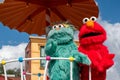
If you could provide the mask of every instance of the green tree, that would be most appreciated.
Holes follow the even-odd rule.
[[[14,69],[9,69],[8,71],[7,69],[7,74],[15,74],[15,73]]]
[[[5,72],[7,72],[7,74],[12,74],[16,76],[16,77],[20,77],[20,69],[15,68],[13,69],[9,69]],[[0,74],[4,74],[3,66],[4,65],[0,64]]]
[[[3,66],[4,65],[0,64],[0,74],[4,74]]]

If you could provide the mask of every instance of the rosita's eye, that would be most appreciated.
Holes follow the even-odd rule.
[[[97,20],[97,18],[93,16],[90,18],[90,20],[95,21]]]
[[[51,28],[54,29],[58,28],[57,27],[57,25],[55,25]]]
[[[89,22],[89,18],[84,18],[83,21],[84,25],[88,20]]]
[[[61,24],[58,25],[59,28],[63,28],[64,26]]]

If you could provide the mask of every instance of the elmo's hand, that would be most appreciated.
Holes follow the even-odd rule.
[[[107,69],[111,67],[114,63],[115,62],[111,59],[113,59],[115,55],[113,54],[109,54],[105,56],[102,58],[102,60],[99,65],[98,69],[101,73],[102,72]]]

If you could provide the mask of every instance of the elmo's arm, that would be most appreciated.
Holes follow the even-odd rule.
[[[102,55],[102,59],[100,63],[100,65],[98,69],[100,70],[98,71],[103,71],[111,67],[114,63],[113,59],[115,55],[116,54],[110,54],[107,47],[103,45],[101,48],[100,54]]]
[[[79,47],[78,50],[82,52],[87,55],[90,59],[92,63],[91,66],[95,69],[96,69],[100,72],[101,72],[111,67],[114,63],[113,59],[115,55],[113,54],[109,54],[109,52],[107,48],[108,47],[103,46],[98,50],[100,51],[93,50],[89,51],[85,51],[85,50]]]
[[[114,63],[113,59],[115,55],[113,54],[108,54],[103,57],[98,53],[94,51],[92,51],[87,54],[91,61],[92,61],[92,65],[91,66],[95,68],[93,69],[96,69],[100,72],[102,72],[107,69],[111,67]]]
[[[100,63],[99,70],[102,71],[103,71],[111,67],[114,63],[113,59],[115,55],[113,54],[109,54],[103,57],[101,62]]]

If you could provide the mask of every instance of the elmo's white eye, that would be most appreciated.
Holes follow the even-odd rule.
[[[55,25],[51,28],[54,29],[58,28],[58,25]]]
[[[65,27],[61,24],[59,24],[58,27],[60,28]]]
[[[88,20],[89,22],[89,18],[84,18],[83,21],[84,25]]]
[[[90,18],[90,20],[95,21],[97,20],[97,18],[93,16]]]

